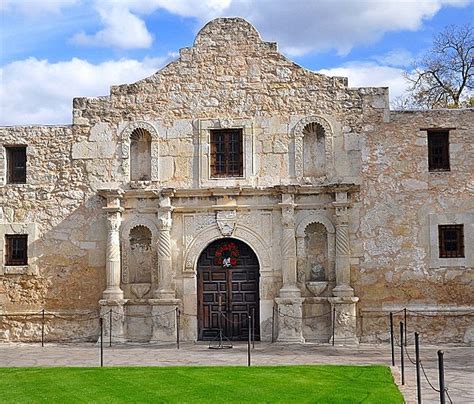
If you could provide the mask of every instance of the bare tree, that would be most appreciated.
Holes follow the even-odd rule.
[[[474,83],[474,29],[471,23],[460,27],[456,26],[445,27],[444,31],[434,37],[432,49],[414,64],[412,71],[404,74],[410,85],[408,89],[410,102],[418,107],[429,108],[443,108],[447,107],[456,108],[467,106],[472,102]]]

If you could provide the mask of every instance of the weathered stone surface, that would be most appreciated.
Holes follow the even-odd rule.
[[[106,269],[113,251],[125,297],[123,304],[123,338],[150,339],[158,326],[153,323],[150,296],[159,286],[161,274],[157,260],[151,258],[151,281],[131,284],[124,281],[142,261],[128,250],[131,225],[146,226],[151,232],[150,257],[161,255],[172,273],[165,274],[182,308],[182,338],[197,339],[197,314],[196,265],[200,254],[209,243],[222,236],[216,221],[216,211],[236,211],[236,221],[233,236],[245,242],[255,251],[260,264],[261,336],[270,340],[270,315],[286,275],[282,268],[297,268],[304,276],[311,276],[307,257],[324,266],[328,288],[318,297],[312,297],[300,275],[297,283],[305,300],[299,305],[281,303],[286,314],[306,319],[285,318],[279,335],[321,341],[329,339],[331,319],[323,316],[320,322],[310,318],[322,314],[339,283],[360,299],[355,310],[357,320],[337,329],[340,337],[376,341],[386,338],[386,313],[407,306],[417,310],[430,304],[431,318],[417,317],[412,324],[435,340],[454,341],[471,340],[473,323],[468,313],[474,311],[473,192],[472,175],[474,171],[473,110],[389,111],[387,88],[348,88],[347,78],[332,78],[303,69],[277,52],[276,44],[262,41],[257,31],[243,19],[214,19],[199,32],[193,46],[181,50],[179,58],[151,76],[133,84],[112,87],[110,96],[74,99],[72,126],[0,127],[0,145],[27,145],[27,184],[6,184],[6,149],[0,146],[0,228],[17,223],[36,226],[35,237],[28,240],[34,251],[36,271],[0,267],[0,310],[8,313],[33,312],[43,309],[76,313],[99,310],[99,300],[106,286]],[[210,130],[225,128],[243,129],[243,177],[228,178],[210,177]],[[428,172],[426,128],[450,129],[450,172]],[[465,258],[438,259],[437,230],[438,224],[464,223]],[[135,178],[130,136],[137,128],[150,134],[146,177]],[[38,321],[2,320],[0,331],[6,340],[38,338]],[[97,331],[97,322],[51,322],[48,330],[56,336],[89,335]],[[122,214],[113,237],[120,237],[122,249],[111,251],[105,218],[111,209]],[[318,251],[301,255],[308,226],[323,226],[317,243],[305,243]],[[322,128],[311,142],[304,135],[314,124]],[[170,241],[158,247],[159,233],[169,228]],[[282,211],[282,196],[291,201],[289,215]],[[174,335],[165,328],[156,335]],[[104,189],[116,189],[114,199]],[[143,240],[133,240],[141,249]],[[100,307],[112,307],[107,300]],[[4,256],[2,239],[0,257]]]

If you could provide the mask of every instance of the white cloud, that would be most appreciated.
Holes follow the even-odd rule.
[[[94,35],[79,34],[75,39],[80,43],[94,44],[102,46],[109,45],[120,47],[145,47],[151,37],[141,17],[162,9],[180,16],[198,18],[200,25],[217,16],[242,16],[254,24],[262,33],[265,39],[278,41],[283,51],[291,55],[300,55],[315,51],[335,49],[341,54],[347,54],[354,46],[376,42],[387,32],[403,30],[416,30],[420,28],[424,20],[432,18],[443,6],[463,6],[469,4],[472,0],[337,0],[261,0],[257,1],[245,0],[123,0],[119,2],[110,0],[96,0],[97,10],[106,10],[106,15],[100,14],[105,28]],[[139,28],[136,20],[126,42],[120,40],[123,31],[127,29],[126,20],[131,21],[132,16],[143,23]],[[120,9],[119,18],[109,18],[107,13],[114,14],[115,9]]]
[[[300,55],[313,51],[319,51],[329,49],[336,49],[339,54],[347,54],[354,46],[376,42],[387,32],[402,30],[416,30],[420,28],[424,19],[428,19],[434,16],[443,5],[450,4],[460,5],[467,4],[469,0],[450,1],[446,0],[415,1],[411,0],[342,0],[338,1],[330,0],[301,0],[296,2],[284,0],[263,0],[256,2],[234,1],[228,11],[248,18],[261,31],[265,38],[278,41],[283,51],[291,55]]]
[[[376,55],[371,58],[382,65],[394,66],[401,67],[406,67],[410,65],[414,60],[414,56],[408,51],[404,49],[395,49],[382,55]]]
[[[77,4],[80,0],[46,0],[42,1],[34,0],[0,0],[0,11],[5,12],[17,12],[30,17],[39,17],[48,14],[60,14],[63,9]]]
[[[341,67],[319,70],[318,73],[324,74],[330,76],[339,76],[348,77],[350,87],[389,87],[390,93],[390,100],[393,101],[398,97],[403,95],[407,86],[403,74],[404,70],[396,67],[378,65],[374,63],[351,62]]]
[[[130,83],[146,77],[152,74],[170,60],[170,56],[161,58],[145,59],[141,61],[125,59],[94,64],[75,58],[69,61],[54,63],[34,58],[13,62],[3,67],[0,71],[0,75],[2,83],[0,87],[0,125],[55,124],[71,123],[72,101],[73,97],[107,95],[111,85],[117,84]]]
[[[102,7],[98,8],[99,15],[105,27],[93,35],[89,35],[82,32],[75,34],[72,39],[72,42],[80,45],[97,46],[110,46],[123,49],[142,48],[148,48],[152,43],[153,39],[151,34],[149,33],[143,20],[142,20],[132,13],[120,3],[107,9]]]

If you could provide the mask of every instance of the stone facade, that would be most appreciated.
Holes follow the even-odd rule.
[[[133,84],[112,87],[108,97],[74,99],[72,126],[2,127],[0,135],[0,234],[28,234],[28,263],[24,266],[9,266],[4,263],[4,241],[0,242],[0,311],[9,315],[0,319],[0,339],[13,341],[38,338],[40,318],[20,316],[45,310],[55,315],[48,317],[47,332],[59,338],[97,336],[98,320],[69,322],[88,313],[105,314],[112,312],[114,338],[144,341],[170,341],[176,337],[176,309],[181,309],[181,339],[198,339],[198,314],[197,262],[204,249],[215,240],[230,237],[248,244],[259,261],[259,334],[262,340],[329,342],[333,326],[335,343],[387,340],[388,312],[409,308],[410,326],[422,328],[426,339],[473,342],[473,316],[474,216],[473,179],[474,165],[474,110],[389,111],[387,88],[349,88],[345,78],[328,77],[305,70],[280,54],[275,43],[264,42],[252,25],[235,17],[212,20],[199,32],[192,47],[181,50],[179,58],[150,77]],[[214,178],[211,174],[210,132],[217,129],[241,129],[243,176]],[[428,172],[427,130],[449,128],[451,171]],[[464,258],[438,258],[438,224],[464,224]],[[27,145],[27,184],[10,184],[7,180],[7,146]]]

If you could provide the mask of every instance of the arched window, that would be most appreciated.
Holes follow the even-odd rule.
[[[150,134],[147,130],[140,128],[136,128],[132,133],[130,137],[130,179],[133,181],[151,181],[151,142],[152,138]]]
[[[303,130],[303,177],[318,177],[326,174],[326,163],[325,130],[319,123],[311,122],[306,125]]]

